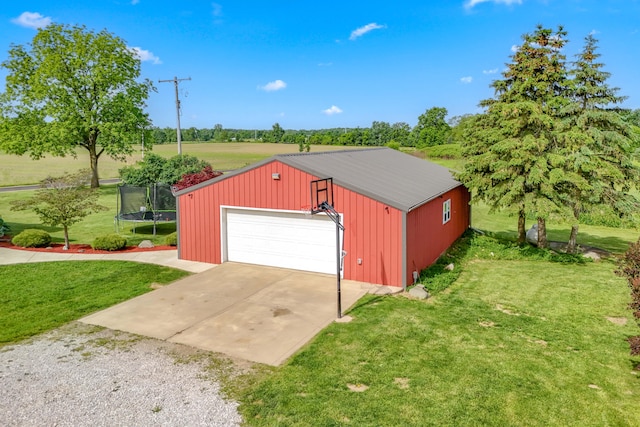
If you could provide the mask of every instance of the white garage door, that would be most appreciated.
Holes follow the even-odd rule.
[[[223,236],[223,251],[226,255],[225,260],[239,262],[272,266],[323,273],[336,273],[336,227],[334,222],[324,214],[319,214],[308,217],[300,212],[223,208],[222,227],[226,232]]]

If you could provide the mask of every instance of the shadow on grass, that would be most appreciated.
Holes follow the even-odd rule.
[[[120,233],[130,233],[135,236],[136,235],[153,235],[153,223],[136,223],[135,226],[131,223],[121,222],[120,227]],[[170,234],[176,231],[176,222],[157,222],[156,225],[156,236],[165,236]]]
[[[345,313],[346,314],[361,308],[372,305],[379,302],[384,298],[389,295],[375,295],[369,294],[369,295],[359,299],[356,304],[349,308]]]
[[[593,247],[599,249],[616,254],[624,253],[628,248],[630,243],[636,241],[635,235],[640,236],[640,232],[631,229],[627,229],[631,238],[627,239],[619,236],[601,235],[583,231],[583,227],[580,228],[577,240],[578,245]],[[551,241],[556,241],[564,243],[568,242],[570,232],[570,228],[553,228],[548,230],[548,239]],[[515,241],[517,238],[517,232],[510,230],[495,232],[486,232],[487,235],[501,240],[510,241]]]

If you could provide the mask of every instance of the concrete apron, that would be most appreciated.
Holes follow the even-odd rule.
[[[252,361],[276,366],[281,364],[325,327],[337,318],[336,276],[229,262],[83,318],[81,322],[188,345]],[[376,286],[343,279],[341,288],[343,312]]]

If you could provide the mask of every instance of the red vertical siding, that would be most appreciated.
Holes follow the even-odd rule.
[[[277,161],[273,161],[259,167],[220,181],[216,183],[179,196],[180,216],[178,224],[180,252],[180,258],[219,264],[222,258],[221,249],[220,206],[224,205],[271,209],[299,210],[310,202],[309,182],[316,177]],[[344,279],[396,286],[402,286],[402,212],[334,184],[334,206],[342,214],[345,228],[344,245],[347,254],[344,259]],[[272,180],[272,173],[280,173],[280,180]]]
[[[470,226],[470,209],[469,205],[470,195],[466,187],[460,186],[431,201],[407,214],[407,240],[406,245],[407,261],[406,284],[413,284],[412,271],[420,271],[435,262],[446,250]],[[443,202],[449,199],[451,200],[451,219],[443,225]]]

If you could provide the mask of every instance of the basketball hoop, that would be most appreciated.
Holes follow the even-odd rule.
[[[312,216],[312,212],[311,207],[310,205],[303,205],[302,207],[301,205],[301,210],[304,215],[309,218],[310,217]]]

